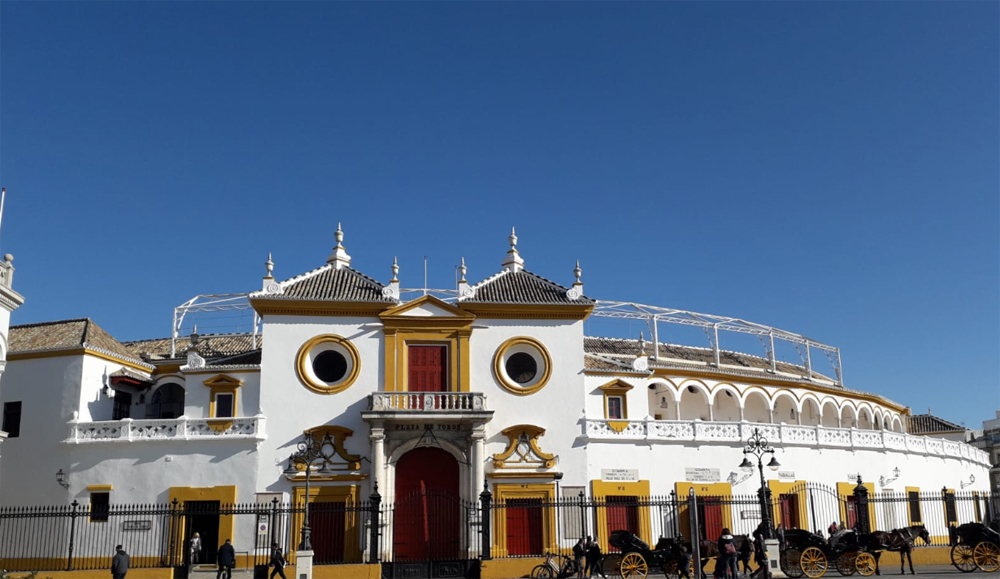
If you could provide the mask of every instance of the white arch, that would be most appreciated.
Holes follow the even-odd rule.
[[[821,425],[825,427],[839,427],[841,423],[841,415],[840,408],[835,399],[831,397],[827,397],[823,399],[821,407]]]
[[[873,427],[873,415],[871,407],[866,403],[862,403],[858,405],[858,421],[857,428],[871,430]]]
[[[647,385],[648,395],[647,394],[648,412],[649,416],[653,416],[660,415],[661,419],[670,420],[677,418],[677,410],[679,402],[679,397],[675,386],[668,380],[654,380]]]
[[[771,423],[771,414],[770,401],[766,392],[758,388],[750,388],[744,394],[744,398],[742,403],[744,419],[751,422],[767,423]]]
[[[807,393],[801,398],[800,424],[815,426],[821,424],[821,407],[819,399],[811,393]]]
[[[840,413],[841,427],[846,428],[857,427],[858,421],[858,412],[854,404],[846,400],[842,402],[840,409]]]
[[[681,420],[691,420],[696,419],[711,420],[711,412],[710,393],[707,387],[699,381],[695,380],[688,380],[681,384],[680,391],[679,411],[678,418]]]
[[[799,401],[788,391],[781,390],[774,393],[772,400],[772,422],[778,424],[782,423],[795,424],[799,423],[800,410]],[[787,399],[788,403],[782,404],[781,399]]]
[[[902,433],[903,431],[902,421],[899,415],[894,415],[892,421],[892,431],[895,432]]]
[[[743,409],[739,391],[730,385],[726,384],[717,384],[712,392],[713,397],[712,404],[712,419],[722,421],[740,421],[743,417]]]

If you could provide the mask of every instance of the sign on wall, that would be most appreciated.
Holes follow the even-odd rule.
[[[122,524],[122,531],[149,531],[152,527],[152,520],[134,520],[132,521],[124,521]]]
[[[685,473],[686,481],[691,482],[718,482],[721,480],[720,469],[716,468],[689,468],[685,468]]]
[[[635,482],[639,480],[639,473],[638,469],[601,469],[601,480],[607,482]]]
[[[795,472],[793,471],[778,471],[778,478],[781,479],[795,479]]]

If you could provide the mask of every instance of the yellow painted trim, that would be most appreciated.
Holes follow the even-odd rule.
[[[649,486],[649,480],[641,480],[634,482],[607,482],[595,479],[591,481],[591,493],[593,498],[599,502],[605,501],[607,497],[622,496],[633,496],[641,499],[650,496]],[[594,534],[595,539],[600,543],[603,551],[608,553],[609,549],[607,530],[607,508],[597,509],[597,522]],[[649,507],[637,506],[638,513],[639,533],[641,539],[648,544],[654,544],[652,537]]]
[[[556,455],[544,452],[539,448],[538,437],[545,435],[545,429],[537,426],[524,424],[508,427],[500,432],[508,438],[508,447],[502,452],[493,455],[493,468],[531,468],[531,462],[526,466],[520,466],[524,463],[509,463],[505,462],[515,453],[519,444],[519,440],[522,435],[527,435],[530,450],[541,459],[541,468],[552,468],[555,464]]]
[[[768,480],[767,482],[772,494],[773,504],[772,520],[777,524],[782,524],[787,528],[792,528],[789,523],[794,523],[794,528],[804,529],[809,530],[808,517],[808,507],[807,482],[803,480],[797,480],[793,482],[785,482],[777,480]],[[782,516],[780,502],[780,495],[794,494],[798,500],[798,514],[799,516],[797,521],[783,521]]]
[[[311,483],[329,481],[359,481],[366,480],[369,476],[365,473],[331,474],[327,475],[315,473],[309,477]],[[301,472],[290,479],[296,482],[304,482],[305,480],[304,470],[297,468]]]
[[[465,331],[461,329],[458,333],[459,367],[459,390],[462,392],[471,392],[471,383],[470,368],[471,368],[469,339],[471,335],[471,330]]]
[[[5,575],[11,579],[28,579],[35,575],[50,579],[107,579],[110,557],[73,557],[74,565],[93,567],[93,570],[55,571],[27,572],[17,571],[9,571]],[[65,557],[58,559],[30,558],[4,558],[4,566],[10,569],[16,569],[20,567],[35,568],[40,567],[44,568],[65,567],[66,559]],[[173,579],[173,568],[157,568],[130,568],[128,572],[129,579]],[[141,557],[131,556],[132,565],[158,565],[160,560],[160,556]]]
[[[543,504],[552,504],[555,500],[555,483],[494,483],[494,502],[501,504],[513,499],[541,499]],[[553,552],[559,549],[556,540],[555,512],[552,507],[542,509],[542,529],[543,535],[542,542],[545,552]],[[508,553],[507,545],[506,518],[505,514],[494,517],[494,557],[506,557]],[[506,509],[501,508],[494,511],[506,513]]]
[[[690,489],[694,489],[696,497],[719,497],[721,501],[721,525],[733,529],[731,500],[732,496],[732,484],[727,482],[709,483],[675,482],[675,488],[678,498],[683,501],[689,496]],[[693,536],[690,527],[690,517],[686,503],[682,501],[678,513],[681,530],[685,537]]]
[[[77,348],[51,350],[36,352],[10,353],[6,356],[8,361],[33,359],[39,359],[70,356],[87,355],[113,362],[138,371],[148,374],[155,372],[155,367],[151,365],[147,366],[142,365],[134,361],[119,356],[108,354],[94,350],[90,348]]]
[[[942,492],[942,499],[943,519],[946,526],[953,524],[958,525],[957,515],[958,517],[958,505],[954,489],[949,489],[945,488]],[[947,510],[947,500],[950,495],[955,512],[956,520],[950,521],[949,522]]]
[[[616,433],[620,433],[625,430],[630,423],[626,420],[612,420],[607,423],[609,427]],[[607,418],[607,395],[605,398],[605,415]]]
[[[217,373],[219,369],[207,368],[205,369],[190,369],[185,371],[184,374],[185,376]],[[232,370],[232,372],[237,373],[260,373],[260,367],[256,368],[251,368],[235,370]]]
[[[853,496],[857,483],[846,482],[837,482],[837,493],[842,499],[848,497]],[[869,520],[873,529],[877,528],[875,505],[870,499],[868,504],[869,514]],[[847,511],[847,500],[839,500],[840,506],[839,510],[840,514],[840,521],[846,525],[848,520]],[[874,482],[862,482],[863,486],[869,491],[869,499],[875,494]]]
[[[212,418],[221,418],[230,419],[238,416],[238,388],[229,388],[213,387],[210,397],[210,409],[209,416]],[[229,394],[233,396],[232,407],[232,416],[228,417],[217,417],[216,412],[216,397],[221,394]],[[232,425],[232,420],[226,428]]]
[[[318,445],[327,434],[332,439],[336,455],[345,461],[348,470],[360,470],[360,464],[361,456],[352,454],[346,451],[345,446],[346,439],[353,435],[353,430],[348,428],[334,425],[324,425],[305,430],[303,434],[312,434]],[[304,472],[304,465],[296,464],[297,469]],[[310,479],[316,478],[316,475],[311,475]],[[335,464],[330,464],[331,467],[335,467]]]
[[[542,343],[536,339],[524,336],[509,338],[499,346],[494,355],[493,371],[495,377],[504,389],[513,394],[521,396],[529,395],[539,391],[546,385],[551,376],[553,363],[550,354]],[[535,349],[542,358],[545,366],[542,375],[535,384],[528,387],[524,387],[508,379],[503,364],[504,357],[509,349],[519,345],[525,345]]]
[[[426,295],[389,309],[381,313],[379,317],[386,321],[391,322],[393,327],[400,327],[396,324],[407,324],[418,321],[417,326],[421,328],[427,328],[429,324],[444,324],[452,326],[466,327],[474,321],[476,316],[462,309],[444,301],[432,295]],[[406,313],[425,304],[429,304],[450,314],[449,316],[407,316]]]
[[[361,490],[359,485],[339,485],[337,486],[310,486],[309,493],[309,503],[342,502],[351,508],[360,504],[360,494]],[[359,514],[357,509],[347,509],[344,514],[345,531],[344,538],[344,554],[347,559],[360,557],[361,547],[359,543]],[[302,511],[293,513],[292,520],[292,545],[298,545],[301,539]],[[296,507],[301,508],[305,505],[305,487],[295,485],[293,489],[293,500]]]
[[[243,385],[244,381],[225,374],[216,374],[214,377],[204,380],[202,384],[211,389],[231,389],[238,388]]]
[[[103,489],[97,489],[91,490],[89,486],[87,491],[91,493],[89,500],[89,507],[88,522],[100,524],[109,522],[109,518],[101,520],[95,519],[93,517],[94,513],[93,502],[93,494],[95,493],[108,495],[108,501],[110,507],[110,498],[111,488]],[[94,485],[99,487],[104,486],[110,487],[112,485]]]
[[[300,347],[296,359],[296,373],[301,383],[308,389],[318,394],[328,395],[338,393],[347,389],[357,380],[361,369],[361,358],[355,346],[348,340],[340,336],[331,334],[326,334],[313,337]],[[345,349],[352,360],[352,367],[350,372],[340,381],[332,385],[313,381],[309,376],[305,365],[308,360],[308,355],[313,348],[324,343],[334,343]]]
[[[382,312],[393,307],[393,303],[369,302],[342,302],[315,300],[298,300],[274,298],[250,298],[250,302],[255,311],[260,315],[321,316],[354,317],[371,317],[376,316]]]
[[[622,415],[619,420],[628,420],[628,411],[627,392],[633,389],[632,385],[624,381],[619,379],[603,385],[598,388],[603,394],[604,415],[605,419],[611,419],[609,411],[609,398],[616,395],[622,399]],[[621,432],[627,424],[627,423],[616,423],[609,425],[617,432]]]
[[[506,471],[496,471],[486,473],[487,478],[498,479],[537,479],[554,480],[558,473],[554,472],[538,472],[534,471],[522,472],[508,470]]]
[[[906,497],[906,501],[905,505],[907,518],[910,522],[910,525],[923,524],[923,513],[922,511],[923,507],[922,503],[919,499],[920,491],[919,487],[906,486],[904,490]],[[917,501],[920,518],[920,520],[915,520],[911,517],[910,500],[910,495],[911,491],[917,493],[918,497]]]
[[[481,318],[542,319],[586,320],[593,311],[593,306],[561,305],[494,304],[470,303],[459,302],[459,307]]]
[[[113,484],[107,484],[105,485],[90,485],[86,487],[87,492],[113,491]]]
[[[197,488],[193,487],[170,487],[169,494],[170,500],[178,500],[181,506],[187,501],[219,501],[221,505],[230,505],[237,502],[237,485],[206,487]],[[234,539],[234,515],[220,515],[219,520],[219,545],[204,545],[204,549],[217,549],[227,538]],[[185,531],[185,517],[176,517],[177,523],[180,527],[178,536],[183,537],[189,536]],[[178,542],[174,556],[183,557],[183,542]]]
[[[384,327],[385,338],[385,392],[408,392],[408,346],[433,345],[442,345],[447,347],[448,360],[447,364],[448,372],[446,387],[447,392],[469,391],[471,381],[470,374],[470,365],[469,341],[472,319],[456,322],[456,327],[429,327],[425,324],[418,327],[417,322],[423,320],[454,319],[410,316],[401,316],[407,323],[414,322],[406,328],[395,327]],[[394,318],[385,318],[388,326]]]

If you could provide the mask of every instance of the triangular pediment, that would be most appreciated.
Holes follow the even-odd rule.
[[[426,295],[385,311],[379,316],[383,319],[399,319],[403,318],[418,319],[426,319],[435,318],[452,320],[458,322],[467,322],[475,319],[475,315],[452,305],[434,296]]]
[[[219,374],[204,381],[203,384],[210,388],[235,388],[240,387],[243,383],[243,381],[233,377],[223,374]]]

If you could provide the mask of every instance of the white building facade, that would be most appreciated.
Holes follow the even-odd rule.
[[[561,496],[622,497],[696,493],[720,496],[755,493],[759,480],[738,468],[746,440],[758,429],[776,449],[782,469],[767,473],[770,489],[779,494],[807,483],[821,483],[849,492],[859,477],[874,491],[918,492],[957,488],[961,481],[975,480],[970,490],[988,492],[990,465],[986,453],[960,442],[906,434],[908,407],[876,394],[853,390],[809,367],[762,356],[715,349],[585,335],[584,322],[602,304],[584,295],[579,264],[566,287],[526,270],[513,233],[499,272],[477,283],[467,282],[464,262],[456,290],[403,299],[396,265],[385,285],[353,268],[338,227],[336,247],[321,267],[284,281],[273,278],[270,257],[261,290],[247,297],[262,322],[259,334],[201,335],[120,343],[88,318],[12,327],[0,403],[19,403],[19,433],[3,442],[0,507],[99,502],[123,503],[303,501],[306,494],[304,470],[288,462],[306,432],[334,441],[334,457],[311,475],[310,501],[357,503],[378,487],[385,503],[398,504],[407,496],[430,489],[472,503],[488,488],[495,501],[551,501]],[[387,530],[386,540],[398,553],[413,547],[408,538]],[[251,543],[223,520],[213,534]],[[826,528],[827,521],[812,520],[802,505],[803,526]],[[504,537],[496,537],[497,552],[504,552]]]

